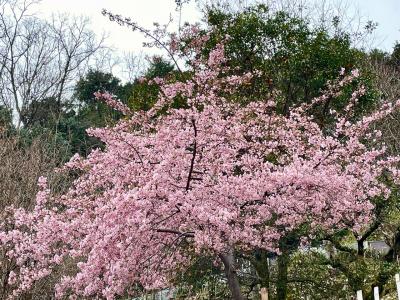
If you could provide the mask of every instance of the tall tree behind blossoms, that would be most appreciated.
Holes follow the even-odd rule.
[[[399,179],[397,165],[400,158],[385,156],[385,148],[378,143],[380,132],[369,130],[369,125],[391,113],[397,105],[384,104],[380,111],[353,122],[353,109],[359,97],[365,92],[363,86],[354,92],[343,114],[329,111],[336,122],[329,135],[324,132],[307,112],[314,106],[340,95],[340,91],[358,77],[357,70],[346,76],[342,69],[340,81],[328,83],[325,93],[308,104],[292,107],[288,116],[277,114],[274,99],[264,99],[243,105],[225,99],[222,95],[233,92],[261,74],[257,72],[227,76],[228,67],[222,42],[206,58],[199,54],[208,36],[198,36],[198,29],[193,27],[189,34],[194,38],[181,53],[192,57],[188,65],[193,76],[183,81],[170,83],[154,78],[162,90],[155,106],[146,112],[133,112],[110,94],[96,94],[99,98],[126,115],[116,126],[90,130],[91,134],[101,139],[106,144],[104,151],[95,150],[85,160],[75,155],[63,170],[76,170],[80,175],[68,191],[60,196],[51,194],[44,177],[39,180],[40,189],[35,206],[31,211],[10,208],[6,211],[8,216],[1,225],[0,242],[9,260],[14,261],[17,267],[9,273],[7,280],[14,289],[12,296],[16,297],[28,291],[36,281],[46,277],[65,262],[76,264],[76,273],[63,277],[55,288],[57,296],[116,298],[120,295],[134,294],[137,287],[156,289],[168,287],[173,279],[190,265],[194,257],[211,256],[224,273],[233,299],[244,299],[238,278],[235,255],[250,260],[255,250],[266,250],[279,253],[279,241],[300,228],[305,242],[321,230],[330,234],[345,227],[361,234],[365,225],[371,222],[372,198],[389,196],[391,191],[380,179],[383,173],[396,183]],[[185,100],[184,108],[172,108],[176,98]],[[170,52],[177,51],[173,39]],[[366,139],[377,142],[364,145]]]

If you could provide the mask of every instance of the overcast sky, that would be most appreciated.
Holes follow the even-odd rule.
[[[85,15],[91,18],[93,30],[97,33],[105,32],[109,34],[108,42],[121,50],[137,52],[141,51],[144,39],[140,33],[134,33],[126,27],[122,27],[113,22],[111,22],[101,14],[101,10],[104,8],[114,13],[129,17],[139,24],[147,28],[151,28],[154,21],[163,24],[168,22],[170,15],[177,20],[178,14],[174,0],[42,0],[38,11],[46,15],[59,12],[65,12],[77,15]],[[196,21],[200,19],[200,14],[196,9],[196,5],[186,5],[183,10],[182,21]]]
[[[378,22],[378,26],[376,34],[377,36],[377,43],[376,47],[378,47],[387,51],[392,50],[394,45],[396,41],[400,41],[400,0],[354,0],[357,4],[360,9],[362,14],[371,19]]]
[[[151,28],[152,22],[157,22],[163,24],[167,22],[170,15],[177,21],[179,15],[176,9],[175,0],[43,0],[38,8],[38,12],[48,16],[54,13],[65,12],[77,15],[85,15],[90,17],[92,21],[92,27],[95,32],[99,34],[105,32],[109,34],[108,44],[113,46],[121,52],[126,51],[130,51],[134,53],[139,53],[143,50],[142,45],[144,39],[140,33],[134,33],[125,27],[121,27],[115,23],[111,22],[105,17],[100,14],[103,7],[112,12],[120,14],[131,18],[143,26]],[[375,33],[374,46],[387,51],[391,51],[396,40],[400,40],[400,0],[347,0],[353,9],[358,7],[359,13],[364,19],[371,19],[379,24]],[[190,4],[184,6],[182,13],[182,22],[187,21],[192,23],[200,20],[201,14],[198,10],[194,0]],[[147,54],[149,49],[144,49]]]

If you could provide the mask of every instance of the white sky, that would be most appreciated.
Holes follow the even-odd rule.
[[[103,8],[115,13],[120,14],[125,17],[131,17],[132,20],[147,28],[152,28],[153,22],[157,22],[162,25],[168,22],[170,15],[177,21],[179,14],[175,9],[176,5],[174,0],[65,0],[43,0],[38,8],[39,13],[46,15],[51,15],[52,13],[65,12],[77,15],[83,15],[91,17],[92,27],[95,32],[100,34],[103,32],[108,33],[108,44],[114,46],[123,51],[141,52],[142,48],[143,37],[140,33],[134,32],[127,28],[110,21],[100,13]],[[200,19],[201,15],[196,9],[195,5],[185,5],[182,11],[182,20],[191,22]]]
[[[359,6],[361,14],[379,23],[376,33],[377,39],[376,47],[387,51],[391,51],[396,41],[400,41],[400,0],[352,0]]]
[[[143,50],[142,43],[144,40],[141,34],[120,26],[101,15],[101,10],[105,8],[110,11],[128,17],[147,28],[151,28],[153,22],[157,22],[163,24],[169,20],[170,14],[177,22],[179,14],[175,9],[176,7],[174,0],[42,0],[41,4],[36,8],[38,12],[47,16],[53,13],[64,12],[77,15],[85,15],[90,17],[92,21],[92,29],[99,34],[106,32],[109,36],[107,44],[116,48],[119,52],[128,51],[135,53],[139,53]],[[374,46],[390,52],[396,40],[400,40],[400,0],[348,0],[350,4],[358,7],[360,15],[366,18],[371,19],[379,23],[375,36]],[[182,12],[182,22],[187,21],[191,23],[199,21],[202,14],[198,11],[194,0],[188,5],[184,5]],[[144,49],[145,53],[149,53],[149,49]]]

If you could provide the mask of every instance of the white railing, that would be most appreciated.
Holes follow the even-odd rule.
[[[400,300],[400,275],[398,274],[395,275],[395,280],[397,292],[397,299]],[[380,300],[379,292],[379,288],[378,287],[374,287],[373,291],[374,293],[374,300]],[[359,290],[356,295],[357,299],[358,300],[363,300],[363,294],[361,290]]]

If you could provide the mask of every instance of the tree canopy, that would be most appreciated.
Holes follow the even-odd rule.
[[[384,173],[394,183],[398,182],[397,156],[386,157],[384,148],[378,142],[366,145],[364,139],[379,139],[380,131],[371,129],[370,125],[391,113],[400,103],[387,103],[380,110],[357,121],[352,119],[355,105],[366,92],[362,85],[353,93],[342,113],[328,112],[335,121],[334,131],[327,135],[308,111],[332,98],[339,97],[343,89],[360,76],[357,69],[346,75],[342,68],[338,82],[331,82],[324,93],[310,102],[291,107],[287,115],[276,112],[277,100],[268,96],[244,105],[226,98],[225,94],[234,94],[242,86],[264,73],[258,70],[240,75],[230,75],[230,66],[223,43],[219,43],[206,56],[200,53],[209,38],[194,31],[192,43],[186,45],[185,53],[197,53],[190,62],[192,77],[183,81],[160,81],[161,92],[155,105],[146,112],[133,112],[124,104],[108,93],[97,93],[97,97],[127,116],[112,127],[90,130],[91,134],[101,139],[105,146],[104,150],[92,151],[86,159],[75,156],[63,168],[81,173],[68,190],[60,196],[51,194],[44,177],[39,180],[40,189],[33,211],[15,210],[3,225],[0,240],[9,259],[15,259],[18,268],[10,273],[9,283],[16,286],[16,295],[29,289],[35,281],[51,274],[55,268],[71,258],[76,266],[76,273],[62,278],[56,288],[58,297],[70,294],[83,297],[98,296],[109,299],[135,293],[135,288],[153,289],[167,287],[176,273],[190,266],[194,257],[205,255],[213,257],[217,266],[222,266],[233,299],[244,299],[235,265],[235,256],[251,261],[257,251],[267,251],[279,254],[286,250],[292,234],[299,243],[308,243],[321,232],[329,235],[345,229],[360,235],[373,220],[370,215],[375,208],[375,199],[388,199],[392,191],[387,182],[380,180]],[[173,104],[176,97],[185,98],[185,107],[175,108]],[[13,224],[13,230],[7,230],[9,224]]]

